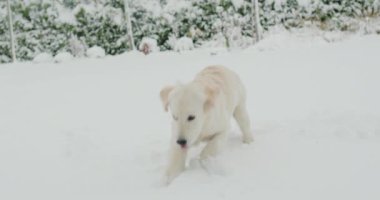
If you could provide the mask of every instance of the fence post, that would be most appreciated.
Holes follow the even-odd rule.
[[[7,9],[8,13],[9,27],[10,38],[11,40],[10,42],[11,46],[11,50],[12,62],[16,62],[15,44],[15,40],[14,36],[13,27],[12,12],[11,9],[10,0],[7,0]]]
[[[256,42],[260,41],[261,37],[260,29],[261,29],[260,23],[259,10],[259,5],[258,0],[251,0],[252,4],[252,23],[255,30],[254,31],[254,35],[256,35]]]
[[[134,42],[132,26],[131,20],[131,16],[129,6],[129,2],[128,0],[124,0],[124,8],[126,17],[127,27],[127,31],[128,37],[132,50],[136,50],[135,44]]]

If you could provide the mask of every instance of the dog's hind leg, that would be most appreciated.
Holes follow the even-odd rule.
[[[241,103],[236,107],[236,108],[233,114],[235,119],[237,122],[241,130],[243,137],[243,142],[245,143],[249,143],[253,142],[253,137],[251,131],[250,121],[249,116],[247,112],[245,102]]]

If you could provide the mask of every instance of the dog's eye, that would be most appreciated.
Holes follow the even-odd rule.
[[[191,121],[195,119],[195,116],[191,115],[188,116],[188,121]]]
[[[173,115],[174,116],[172,116],[175,121],[179,120],[178,119],[177,117]]]

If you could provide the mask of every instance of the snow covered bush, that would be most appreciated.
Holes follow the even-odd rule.
[[[127,50],[128,48],[127,40],[126,36],[127,32],[126,28],[117,23],[110,15],[103,15],[102,12],[105,11],[101,9],[93,11],[87,11],[83,8],[79,8],[79,11],[75,14],[77,25],[74,30],[74,34],[79,38],[83,38],[87,46],[98,46],[103,47],[107,54],[114,55],[119,54]]]
[[[176,42],[174,50],[179,52],[184,51],[195,49],[194,48],[193,40],[191,38],[185,37],[181,37],[183,38],[178,39]]]
[[[197,47],[205,45],[241,48],[251,44],[253,30],[251,18],[251,0],[129,0],[130,13],[125,10],[125,0],[56,0],[52,1],[44,0],[12,0],[11,5],[14,21],[14,31],[16,38],[16,55],[18,60],[32,60],[37,55],[43,52],[54,55],[60,52],[66,51],[79,58],[84,55],[87,47],[98,46],[104,49],[106,54],[114,55],[122,53],[131,49],[127,35],[126,17],[128,13],[131,17],[135,45],[142,44],[143,38],[151,38],[157,41],[157,47],[161,50],[176,50],[177,38],[188,37],[193,41],[193,46]],[[380,18],[380,0],[259,0],[261,21],[262,28],[267,31],[273,27],[280,25],[288,29],[299,28],[306,26],[316,26],[324,30],[335,30],[357,32],[368,34],[380,32],[375,23],[369,22]],[[0,63],[11,61],[6,5],[6,1],[0,1]]]
[[[140,44],[143,39],[147,37],[155,39],[157,42],[157,44],[161,50],[169,50],[170,46],[167,42],[171,33],[173,32],[172,24],[173,22],[170,14],[164,13],[161,15],[156,15],[151,11],[148,10],[141,5],[137,3],[131,7],[132,13],[132,17],[133,35],[137,44]]]
[[[190,6],[183,7],[172,15],[175,19],[172,26],[174,35],[179,38],[185,36],[193,39],[195,45],[198,46],[214,37],[216,34],[222,33],[227,40],[230,38],[230,33],[234,30],[239,30],[242,32],[238,35],[245,36],[251,36],[252,32],[250,12],[250,1],[240,1],[222,0],[224,1],[209,0],[201,1],[193,0]]]
[[[357,31],[359,28],[358,23],[360,23],[359,19],[369,17],[379,17],[380,14],[379,9],[380,5],[378,0],[343,0],[339,1],[333,0],[312,0],[310,5],[305,6],[307,11],[305,15],[305,20],[311,20],[317,22],[322,29],[331,30],[353,31]]]
[[[87,57],[94,58],[101,58],[105,57],[105,50],[102,48],[98,46],[93,46],[95,47],[88,48],[86,53]]]
[[[4,8],[1,8],[1,4],[0,7],[0,49],[0,63],[6,63],[11,61],[10,44],[10,40],[9,36],[8,31],[9,30],[5,15],[6,12]]]
[[[143,38],[141,42],[140,43],[139,47],[139,51],[143,52],[146,55],[150,53],[159,51],[159,47],[157,45],[157,40],[150,38]]]
[[[79,3],[79,1],[77,0],[62,0],[62,3],[65,7],[70,8],[75,8]]]
[[[72,55],[74,55],[76,57],[81,57],[85,56],[86,50],[86,46],[84,42],[79,40],[76,36],[73,36],[69,39],[68,44],[68,49]]]
[[[20,0],[14,0],[12,6],[12,10],[14,14],[14,30],[16,38],[16,55],[19,60],[31,60],[38,54],[41,52],[47,52],[53,54],[59,51],[67,45],[68,37],[67,37],[71,27],[61,23],[58,20],[58,12],[52,5],[52,4],[46,1],[37,2],[33,1],[26,3]]]
[[[62,53],[58,53],[54,58],[54,62],[56,63],[60,63],[69,61],[73,59],[73,56],[68,52],[60,52]]]

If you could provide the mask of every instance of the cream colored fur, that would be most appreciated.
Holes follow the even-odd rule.
[[[160,95],[163,105],[166,111],[170,111],[173,117],[172,126],[172,136],[169,160],[166,172],[166,180],[168,184],[185,169],[185,164],[188,148],[193,146],[201,142],[207,142],[207,144],[200,154],[201,161],[210,157],[216,155],[225,142],[230,128],[230,121],[233,116],[240,127],[243,137],[243,142],[248,143],[253,141],[250,124],[250,120],[246,108],[246,93],[241,81],[237,75],[233,71],[221,66],[210,66],[198,73],[193,81],[185,85],[167,86],[161,90]],[[175,142],[179,139],[184,139],[188,142],[185,149]],[[194,120],[189,121],[190,115],[195,117]]]

